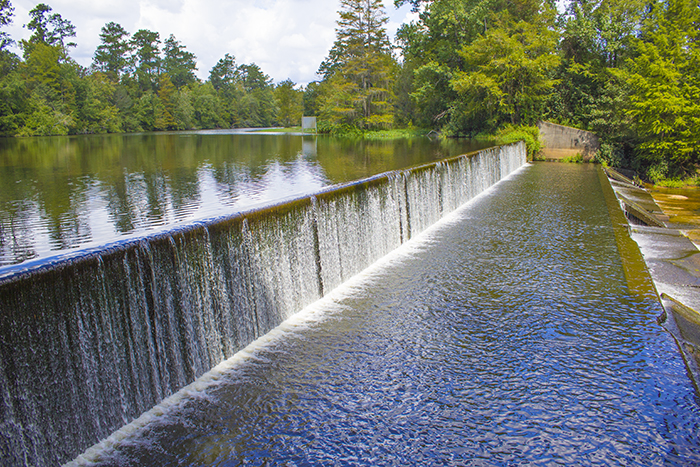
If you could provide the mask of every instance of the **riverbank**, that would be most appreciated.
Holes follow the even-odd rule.
[[[339,132],[313,132],[305,131],[300,127],[281,127],[277,128],[251,129],[251,133],[275,134],[310,135],[321,135],[326,134],[338,137],[366,139],[369,140],[386,140],[403,139],[421,137],[439,137],[439,133],[428,129],[403,128],[399,129],[362,131],[355,128],[351,131]]]
[[[540,131],[537,126],[515,125],[506,125],[494,133],[480,133],[469,139],[495,145],[506,145],[515,143],[523,140],[526,144],[528,160],[543,160],[540,155],[546,143],[540,136]],[[454,139],[431,129],[413,128],[400,128],[384,130],[362,130],[352,127],[335,127],[329,131],[325,131],[317,134],[328,134],[339,138],[368,140],[372,141],[408,139],[422,137],[426,137],[433,140],[442,139]],[[300,127],[291,127],[287,128],[268,128],[251,131],[256,133],[277,134],[289,134],[300,135],[316,133],[304,133]]]

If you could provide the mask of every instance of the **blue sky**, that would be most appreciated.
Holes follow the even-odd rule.
[[[56,12],[76,26],[78,46],[70,54],[80,65],[89,66],[96,47],[100,44],[99,32],[106,22],[115,21],[131,33],[143,28],[159,32],[162,40],[172,34],[197,57],[199,78],[206,79],[211,68],[226,52],[234,55],[239,63],[256,63],[277,82],[290,78],[296,83],[305,84],[316,79],[315,73],[334,41],[339,1],[325,0],[145,0],[42,0]],[[7,30],[15,40],[29,37],[29,32],[21,26],[29,21],[28,11],[41,1],[11,0],[15,10],[14,22]],[[414,17],[407,5],[396,11],[391,0],[383,0],[390,20],[387,28],[391,38],[400,24]]]

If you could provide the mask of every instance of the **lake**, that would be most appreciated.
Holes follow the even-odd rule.
[[[9,266],[141,236],[204,219],[233,213],[288,198],[311,193],[329,185],[359,179],[380,173],[465,153],[489,146],[490,142],[463,140],[432,141],[426,137],[385,141],[346,140],[329,137],[255,133],[238,130],[209,130],[195,132],[0,139],[0,273]]]

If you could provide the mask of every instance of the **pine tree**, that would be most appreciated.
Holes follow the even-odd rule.
[[[14,12],[14,8],[11,4],[9,0],[0,0],[0,27],[9,26],[12,22],[12,17]],[[13,44],[14,41],[10,38],[9,34],[3,31],[0,31],[0,52],[4,51],[8,47]]]
[[[103,27],[100,34],[100,38],[103,42],[96,49],[93,60],[93,67],[98,70],[105,72],[114,81],[118,81],[122,73],[126,70],[129,61],[128,54],[131,50],[131,45],[129,41],[129,34],[122,26],[114,22],[110,22]]]
[[[336,39],[327,59],[321,65],[319,73],[324,75],[325,89],[322,107],[322,115],[336,124],[348,124],[362,128],[387,128],[393,125],[392,100],[393,73],[395,65],[391,44],[386,33],[385,24],[389,22],[380,0],[341,0],[340,18],[337,22]]]
[[[210,72],[209,80],[217,91],[234,86],[236,82],[240,79],[238,68],[236,64],[235,57],[227,53],[224,58],[220,59]]]
[[[178,89],[184,86],[195,82],[197,79],[194,73],[197,69],[196,64],[196,56],[190,52],[171,34],[168,39],[165,40],[164,44],[162,66],[162,72],[167,73],[171,80],[173,85]]]
[[[68,38],[77,36],[74,25],[68,20],[63,19],[61,15],[57,13],[52,13],[52,8],[45,4],[41,3],[37,5],[29,13],[31,20],[25,27],[34,32],[28,41],[22,41],[22,47],[26,56],[30,55],[33,45],[40,44],[60,48],[63,54],[67,55],[67,48],[76,46],[75,42],[65,42]]]
[[[219,98],[221,110],[220,116],[227,123],[220,126],[234,127],[239,125],[239,103],[244,92],[241,80],[241,73],[236,62],[235,57],[227,53],[224,58],[220,59],[210,72],[209,83],[216,92]]]
[[[132,58],[135,64],[135,70],[137,79],[143,91],[154,90],[156,86],[157,77],[160,73],[161,62],[159,46],[160,46],[160,34],[157,32],[142,29],[133,34],[131,41],[131,47],[134,54]]]

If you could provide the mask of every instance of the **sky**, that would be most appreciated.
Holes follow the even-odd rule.
[[[100,43],[99,35],[102,27],[111,20],[120,24],[131,34],[142,28],[159,32],[162,41],[172,34],[191,52],[197,56],[197,75],[204,80],[218,60],[228,53],[234,56],[239,64],[255,63],[277,83],[289,78],[295,83],[304,85],[319,78],[315,73],[335,40],[335,30],[340,4],[338,0],[42,0],[76,28],[76,48],[71,49],[70,54],[80,65],[90,66],[96,48]],[[12,25],[5,29],[14,40],[28,39],[31,34],[23,25],[29,22],[29,13],[41,0],[10,0],[15,9]],[[398,10],[393,7],[393,0],[384,0],[385,9],[390,19],[386,29],[392,39],[399,25],[416,17],[407,4]]]

